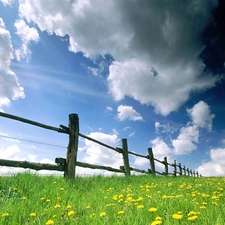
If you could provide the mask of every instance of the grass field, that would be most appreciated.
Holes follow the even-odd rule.
[[[94,224],[99,225],[103,224],[114,225],[151,225],[161,224],[172,225],[176,224],[225,225],[225,199],[224,192],[225,178],[166,177],[138,176],[122,177],[118,176],[106,177],[101,176],[81,177],[77,177],[74,184],[60,177],[50,176],[42,176],[26,173],[7,177],[0,177],[0,224],[3,225],[53,224],[90,225]]]

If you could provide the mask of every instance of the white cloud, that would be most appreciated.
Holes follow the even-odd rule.
[[[41,30],[61,36],[69,35],[69,50],[75,52],[83,52],[85,56],[93,58],[99,55],[110,54],[115,60],[109,69],[108,85],[109,91],[117,102],[127,96],[131,97],[144,104],[151,105],[155,107],[155,112],[166,116],[171,112],[177,110],[184,102],[188,100],[190,93],[201,90],[202,91],[214,86],[219,77],[209,75],[201,76],[204,66],[198,57],[203,48],[200,39],[200,35],[210,19],[210,14],[213,8],[217,6],[218,2],[217,0],[198,1],[196,5],[196,0],[184,1],[177,0],[172,2],[164,1],[141,1],[130,1],[129,3],[122,1],[108,1],[100,0],[92,1],[90,0],[66,1],[61,0],[53,2],[49,0],[45,1],[37,0],[20,0],[19,10],[20,16],[26,18],[26,21],[35,23]]]
[[[119,169],[119,167],[123,165],[122,156],[122,155],[112,150],[93,142],[86,139],[85,140],[85,147],[83,147],[87,150],[85,151],[86,155],[81,162],[85,162],[91,164],[99,165],[108,166]],[[93,132],[88,135],[92,138],[102,142],[108,145],[116,148],[119,144],[119,140],[117,135],[116,133],[112,134],[107,134],[99,132]],[[94,173],[94,171],[91,172]]]
[[[106,111],[111,112],[113,111],[113,108],[109,106],[107,106],[106,109]]]
[[[142,121],[143,119],[141,115],[137,112],[134,110],[132,106],[120,105],[117,109],[118,113],[117,118],[121,121],[127,120],[138,121]]]
[[[0,55],[0,81],[1,85],[0,94],[0,107],[4,106],[8,106],[10,104],[11,100],[15,100],[20,98],[24,98],[25,96],[24,92],[23,87],[21,87],[19,83],[15,73],[10,69],[10,65],[11,61],[13,58],[13,49],[11,41],[11,37],[9,31],[5,28],[5,24],[1,17],[0,19],[0,50],[1,48]]]
[[[156,137],[155,139],[151,141],[154,157],[160,160],[163,160],[164,157],[168,157],[171,156],[172,152],[168,145],[159,137]]]
[[[196,149],[197,147],[196,143],[198,143],[199,133],[199,131],[197,127],[195,126],[189,126],[185,127],[182,127],[180,131],[180,133],[177,138],[172,140],[172,144],[174,148],[174,153],[178,155],[188,154],[189,153]]]
[[[4,6],[9,5],[11,6],[12,0],[1,0],[1,2],[2,2]]]
[[[225,160],[224,162],[225,154],[225,148],[214,148],[216,149],[211,149],[210,154],[211,159],[209,162],[205,162],[196,169],[198,172],[204,176],[225,176]]]
[[[187,109],[187,111],[189,114],[192,120],[195,125],[202,128],[207,128],[209,132],[210,131],[212,130],[212,119],[216,116],[213,114],[209,114],[211,113],[209,105],[203,101],[201,101],[194,105],[195,106],[191,109]]]
[[[165,133],[169,133],[173,134],[176,130],[177,132],[177,128],[175,127],[170,126],[170,125],[169,123],[165,124],[160,124],[160,122],[155,122],[155,128],[156,132]]]
[[[33,27],[29,27],[25,22],[24,20],[20,19],[21,20],[17,20],[14,25],[15,26],[17,30],[16,34],[19,36],[22,41],[22,43],[20,49],[15,50],[15,54],[18,61],[19,61],[23,58],[27,59],[28,60],[30,58],[31,52],[29,48],[30,43],[32,42],[37,43],[39,40],[39,35],[37,29]]]

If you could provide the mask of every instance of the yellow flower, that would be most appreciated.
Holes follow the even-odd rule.
[[[155,220],[162,221],[162,217],[158,216],[155,218]]]
[[[50,201],[50,199],[47,199],[46,202],[49,203]]]
[[[212,202],[213,205],[218,206],[218,203],[216,202]]]
[[[72,210],[68,212],[68,216],[72,216],[76,213]]]
[[[150,212],[156,212],[157,210],[157,208],[152,207],[147,210]]]
[[[53,207],[56,208],[60,208],[60,206],[61,205],[57,204]]]
[[[8,213],[4,213],[3,212],[2,217],[8,217],[10,215]]]
[[[126,213],[122,210],[118,212],[118,215],[121,215]]]
[[[19,190],[16,188],[13,189],[15,193],[16,192]]]
[[[188,218],[189,221],[193,221],[197,219],[198,217],[195,215]]]
[[[56,184],[58,182],[54,181],[53,184]]]
[[[88,209],[91,208],[89,205],[84,208]]]
[[[46,223],[46,225],[53,225],[54,223],[54,221],[52,220],[48,220]]]
[[[203,205],[199,207],[201,208],[199,209],[205,209],[207,207]]]
[[[95,214],[93,212],[90,216],[91,218],[95,216]]]
[[[71,209],[72,207],[73,206],[69,205],[68,204],[67,209]]]
[[[162,221],[158,220],[154,221],[150,224],[153,225],[157,225],[162,224]]]
[[[106,216],[106,212],[101,212],[100,215],[100,217],[102,217]]]
[[[64,191],[64,188],[60,188],[60,191]]]
[[[41,199],[42,201],[46,199],[44,198],[43,196]]]
[[[28,198],[24,196],[20,198],[23,200],[26,200]]]
[[[139,205],[138,204],[137,209],[143,209],[144,207],[144,205]]]
[[[171,216],[175,219],[179,220],[183,218],[183,215],[181,214],[176,213],[178,214],[174,214]]]
[[[36,213],[30,213],[30,217],[36,217]]]

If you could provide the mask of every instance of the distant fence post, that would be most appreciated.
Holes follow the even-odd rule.
[[[164,161],[165,169],[165,175],[168,175],[168,166],[167,157],[164,157]]]
[[[182,170],[181,163],[178,164],[179,170],[180,171],[179,174],[181,177],[182,175]]]
[[[75,177],[75,170],[77,158],[78,145],[79,127],[79,121],[78,114],[70,114],[69,117],[69,142],[67,152],[66,163],[65,168],[64,177],[73,180]]]
[[[151,173],[154,175],[155,175],[155,169],[154,156],[152,150],[152,148],[148,148],[148,155],[150,162]]]
[[[184,172],[184,176],[186,176],[186,167],[184,166],[183,168]]]
[[[174,165],[173,163],[174,169],[174,175],[176,178],[177,174],[177,169],[176,160],[174,160]]]
[[[188,167],[187,169],[187,173],[189,177],[190,176],[190,172]]]
[[[124,164],[124,168],[125,176],[129,176],[130,174],[130,168],[129,164],[128,151],[127,139],[122,139],[122,151]]]

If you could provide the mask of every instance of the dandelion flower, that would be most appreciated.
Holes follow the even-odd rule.
[[[60,191],[64,191],[64,188],[60,188]]]
[[[162,221],[158,220],[156,220],[152,222],[151,225],[157,225],[162,224]]]
[[[199,217],[195,215],[190,217],[187,219],[190,221],[194,221]]]
[[[118,212],[118,215],[121,215],[126,213],[122,210]]]
[[[162,221],[162,217],[158,216],[155,218],[155,220]]]
[[[28,198],[24,196],[20,198],[23,200],[26,200]]]
[[[68,212],[68,216],[73,216],[75,214],[74,210],[72,210]]]
[[[204,205],[200,206],[200,209],[205,209],[206,207],[207,206]]]
[[[95,216],[95,214],[93,212],[90,216],[91,218]]]
[[[69,205],[68,204],[67,209],[71,209],[72,207],[73,206]]]
[[[91,208],[88,204],[85,208],[87,209]]]
[[[144,207],[144,205],[139,205],[138,204],[137,209],[143,209]]]
[[[50,201],[50,199],[47,199],[46,202],[49,203]]]
[[[101,212],[100,215],[100,217],[102,217],[106,216],[106,212]]]
[[[60,208],[60,206],[61,205],[57,204],[53,207],[56,208]]]
[[[181,214],[175,213],[177,214],[174,214],[172,215],[173,219],[179,220],[183,218],[183,215]]]
[[[58,182],[54,181],[53,184],[56,184]]]
[[[152,207],[147,210],[150,212],[156,212],[157,210],[157,208]]]
[[[10,215],[8,213],[4,213],[3,212],[2,217],[8,217]]]
[[[53,225],[54,223],[54,221],[52,220],[48,220],[46,223],[46,225]]]
[[[32,212],[34,213],[30,213],[30,217],[36,217],[36,213]]]

